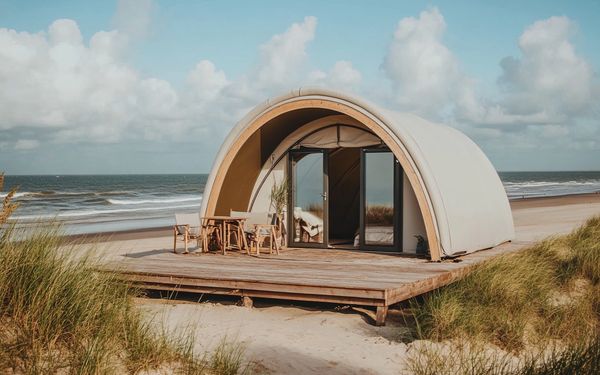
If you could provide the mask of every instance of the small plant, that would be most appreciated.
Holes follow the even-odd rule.
[[[12,202],[17,191],[18,187],[14,187],[4,196],[2,204],[2,208],[0,212],[0,225],[5,224],[12,213],[19,207],[19,203]],[[4,173],[0,173],[0,192],[2,192],[4,187]]]
[[[283,180],[278,184],[275,182],[272,187],[270,195],[271,205],[275,212],[276,218],[276,230],[278,234],[278,237],[277,241],[279,241],[281,246],[285,246],[285,232],[283,212],[284,212],[287,206],[288,200],[288,191],[289,185],[287,180]]]
[[[271,205],[277,215],[281,216],[287,205],[288,197],[288,189],[289,185],[286,179],[281,182],[273,184],[270,195]]]

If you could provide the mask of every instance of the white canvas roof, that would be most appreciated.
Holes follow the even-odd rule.
[[[381,137],[395,154],[409,176],[414,189],[421,192],[420,204],[421,210],[430,212],[423,217],[429,217],[427,234],[430,244],[437,244],[440,256],[452,256],[492,247],[514,238],[513,220],[507,197],[498,175],[489,160],[477,145],[464,134],[451,127],[430,122],[411,114],[397,112],[381,108],[361,98],[330,90],[309,88],[296,90],[288,94],[269,100],[255,108],[234,127],[223,144],[216,158],[205,189],[201,212],[209,214],[214,208],[220,186],[214,186],[223,182],[218,176],[228,167],[236,148],[248,133],[260,127],[259,122],[273,113],[280,113],[285,106],[296,108],[323,108],[332,109],[351,116],[362,122]]]

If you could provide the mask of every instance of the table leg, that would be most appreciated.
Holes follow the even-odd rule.
[[[275,227],[271,227],[272,239],[273,245],[275,249],[277,255],[279,255],[279,253],[280,245],[276,236],[276,232]]]
[[[242,240],[241,240],[245,249],[247,254],[251,254],[250,253],[246,237],[244,230],[244,221],[242,220],[240,220],[239,225],[240,232]]]

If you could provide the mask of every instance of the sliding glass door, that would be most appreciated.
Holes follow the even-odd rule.
[[[326,202],[327,196],[325,166],[325,153],[321,150],[290,151],[291,191],[291,218],[291,245],[311,246],[324,247],[326,239],[326,222],[327,206]]]
[[[360,202],[356,203],[359,209],[347,211],[347,207],[350,203],[329,206],[328,197],[329,167],[334,178],[341,173],[333,168],[343,168],[344,163],[333,163],[329,166],[330,150],[314,149],[293,150],[289,152],[288,172],[290,177],[289,212],[289,242],[291,246],[308,247],[319,247],[338,246],[330,244],[328,221],[329,216],[346,222],[353,227],[344,233],[348,247],[363,250],[390,251],[400,251],[402,242],[401,227],[401,195],[402,189],[401,180],[402,172],[398,162],[392,153],[388,149],[374,148],[360,149],[360,179],[344,179],[345,183],[352,186],[342,186],[335,190],[342,200],[343,196],[339,190],[360,192]],[[352,220],[348,216],[353,212],[359,217]]]
[[[378,149],[363,149],[361,161],[362,169],[361,209],[360,244],[361,249],[372,250],[393,251],[400,248],[401,239],[400,222],[400,196],[399,192],[401,187],[399,179],[400,173],[399,164],[391,151]]]

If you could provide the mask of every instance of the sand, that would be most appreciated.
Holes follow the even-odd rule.
[[[386,327],[374,327],[360,310],[348,307],[334,308],[330,305],[297,305],[285,302],[269,303],[257,301],[252,309],[234,305],[234,299],[199,303],[182,301],[168,302],[157,299],[140,299],[137,304],[151,317],[172,329],[194,326],[199,350],[210,350],[224,338],[241,343],[246,347],[246,359],[257,363],[258,369],[265,373],[282,374],[396,374],[404,372],[407,355],[416,343],[404,344],[402,340],[405,329],[398,311],[390,310]],[[517,238],[515,242],[525,244],[553,235],[566,233],[580,225],[590,216],[600,214],[600,194],[519,200],[511,202]],[[152,232],[129,232],[102,236],[113,239],[100,245],[99,250],[105,254],[115,254],[137,246],[172,246],[172,236],[163,228]]]
[[[196,336],[200,343],[198,350],[211,350],[224,338],[243,344],[246,348],[246,357],[254,362],[257,367],[267,373],[284,374],[398,374],[403,365],[408,346],[400,341],[403,330],[397,319],[392,318],[386,327],[376,327],[364,321],[361,314],[348,307],[339,311],[318,310],[306,307],[296,307],[292,305],[276,306],[260,305],[251,309],[220,303],[162,303],[146,299],[141,302],[141,307],[150,314],[155,314],[157,320],[163,322],[171,329],[192,324],[198,332]]]

